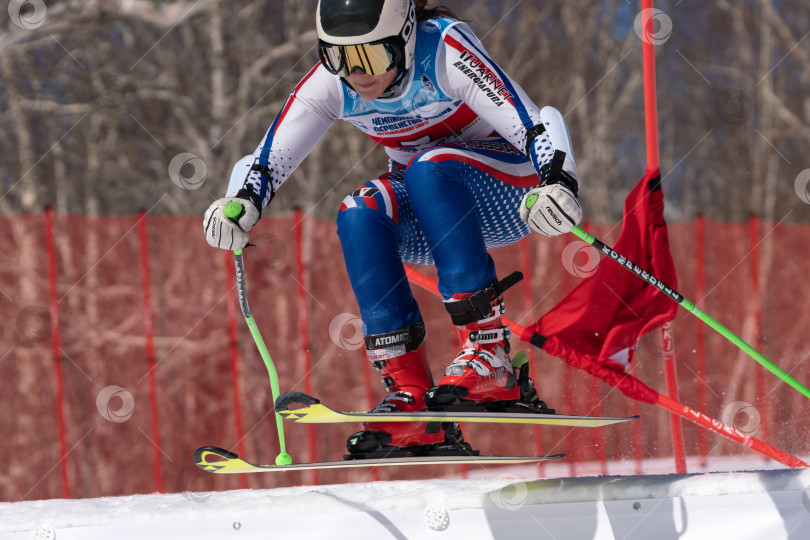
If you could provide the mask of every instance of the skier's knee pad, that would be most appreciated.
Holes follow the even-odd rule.
[[[344,198],[340,207],[337,220],[340,227],[341,222],[363,221],[370,224],[379,220],[397,223],[398,219],[398,207],[394,191],[389,181],[383,178],[378,178],[359,187]],[[356,210],[372,210],[372,212],[356,212]],[[347,216],[352,218],[347,220]]]
[[[396,224],[398,217],[397,199],[390,182],[382,177],[364,184],[348,194],[341,204],[338,214],[338,221],[343,213],[358,208],[366,208],[374,210],[379,210],[383,216],[386,216]]]

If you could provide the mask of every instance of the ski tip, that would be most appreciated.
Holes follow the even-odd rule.
[[[205,446],[197,449],[194,453],[193,461],[196,466],[201,469],[208,472],[220,472],[224,469],[231,463],[238,463],[242,461],[237,454],[221,448],[213,446]]]
[[[274,405],[276,412],[290,410],[290,406],[294,404],[298,404],[306,406],[309,406],[321,403],[318,399],[301,392],[285,392],[276,399]]]
[[[194,459],[195,463],[204,462],[206,457],[209,455],[215,455],[225,459],[239,459],[238,455],[228,450],[214,446],[204,446],[197,449],[194,454]]]

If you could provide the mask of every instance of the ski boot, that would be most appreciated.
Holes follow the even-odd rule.
[[[554,413],[539,398],[529,375],[529,365],[525,354],[516,355],[515,360],[510,359],[509,327],[501,320],[504,309],[502,293],[521,280],[522,274],[517,272],[483,290],[473,293],[454,295],[453,299],[444,303],[459,334],[462,350],[447,368],[439,384],[428,391],[424,398],[428,408],[457,407],[466,403],[483,404],[486,410],[519,410],[527,412]]]
[[[371,412],[411,412],[425,410],[424,394],[433,384],[425,352],[425,334],[424,323],[420,323],[399,331],[387,334],[369,335],[365,337],[368,358],[381,375],[383,385],[389,393]],[[350,454],[345,459],[418,455],[433,455],[438,451],[456,451],[469,455],[471,451],[464,441],[458,425],[453,423],[401,422],[375,422],[363,424],[365,429],[350,436],[345,444]]]

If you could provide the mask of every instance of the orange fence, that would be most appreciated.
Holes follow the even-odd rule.
[[[201,233],[201,219],[152,217],[92,218],[47,211],[39,215],[1,216],[0,312],[4,321],[0,335],[0,387],[4,410],[0,431],[7,460],[0,474],[0,500],[103,496],[152,492],[203,491],[386,479],[412,479],[464,473],[464,469],[440,467],[292,473],[219,478],[198,471],[190,459],[195,448],[207,444],[228,447],[250,459],[271,462],[278,450],[267,374],[236,304],[231,255],[207,247]],[[299,215],[262,220],[251,240],[258,245],[245,251],[250,306],[279,372],[282,390],[306,390],[339,409],[368,409],[384,394],[363,353],[356,308],[343,266],[334,224]],[[805,287],[808,226],[776,224],[759,220],[738,224],[701,220],[669,226],[680,291],[803,383],[810,383],[806,324],[810,303]],[[673,460],[668,413],[637,403],[539,351],[529,351],[542,398],[560,411],[578,414],[642,415],[640,422],[594,430],[465,425],[466,439],[485,453],[567,453],[568,475],[603,473],[615,462],[630,462],[641,473],[653,459]],[[682,309],[672,327],[681,401],[794,455],[810,455],[809,418],[806,400]],[[578,280],[588,257],[565,249],[575,237],[549,239],[534,235],[519,244],[493,251],[501,275],[520,268],[529,279],[505,294],[509,318],[526,325],[553,306]],[[345,438],[359,425],[324,425],[313,428],[287,424],[288,449],[296,461],[340,459]],[[423,290],[414,290],[426,320],[434,377],[453,358],[457,342],[442,303]],[[716,457],[750,455],[747,449],[688,424],[683,427],[690,466]],[[639,379],[666,393],[659,331],[640,341],[633,370]],[[619,227],[584,227],[610,244],[618,237]]]

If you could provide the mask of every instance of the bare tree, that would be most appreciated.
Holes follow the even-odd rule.
[[[146,0],[90,2],[66,1],[49,3],[44,22],[28,30],[9,20],[0,48],[0,71],[3,81],[0,145],[4,147],[2,212],[34,212],[49,203],[61,210],[92,215],[122,215],[144,210],[159,214],[200,215],[214,197],[222,196],[232,164],[255,148],[296,84],[317,61],[313,16],[316,0],[161,2]],[[720,219],[739,220],[754,212],[773,220],[807,220],[808,207],[794,194],[790,180],[807,167],[802,152],[810,138],[808,100],[807,5],[797,0],[747,0],[741,3],[657,2],[673,25],[672,38],[657,47],[662,165],[671,219],[688,219],[700,213]],[[624,197],[640,174],[645,160],[640,40],[632,26],[640,8],[619,0],[556,2],[529,0],[504,2],[448,0],[443,2],[469,21],[491,54],[539,105],[551,104],[566,113],[574,140],[588,219],[593,222],[617,222]],[[330,220],[346,192],[386,169],[385,153],[351,126],[339,121],[284,187],[268,213],[279,214],[298,206]],[[170,174],[170,166],[177,157],[186,166]]]

